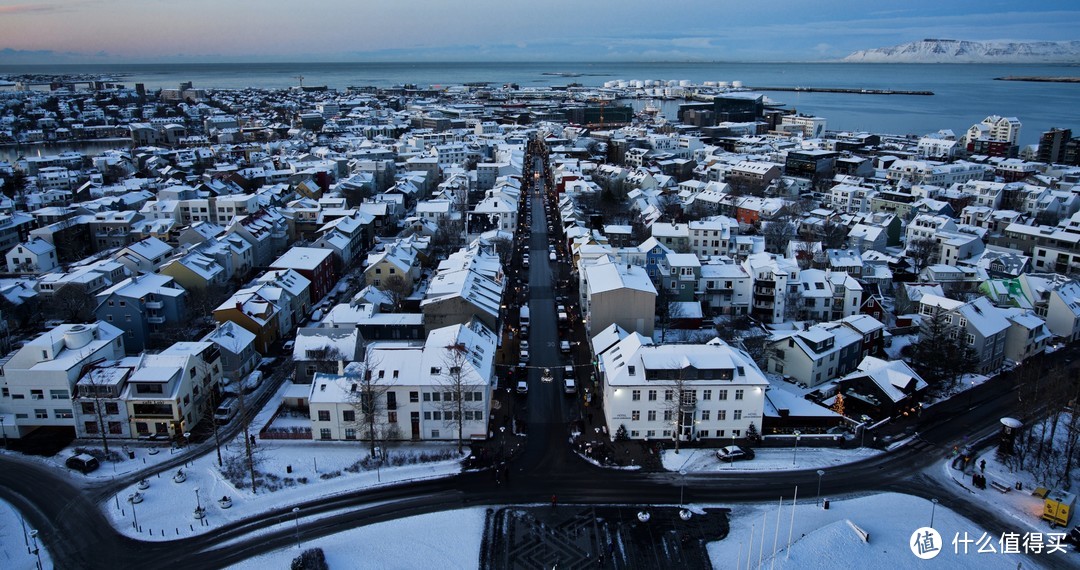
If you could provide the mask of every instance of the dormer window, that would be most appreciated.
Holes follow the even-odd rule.
[[[628,366],[627,368],[629,376],[635,376],[636,374],[636,367],[634,366]]]

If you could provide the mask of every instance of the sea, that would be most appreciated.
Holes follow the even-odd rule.
[[[896,134],[924,134],[951,128],[958,136],[988,115],[1016,116],[1022,123],[1020,144],[1036,144],[1041,133],[1053,127],[1071,128],[1080,134],[1080,83],[1060,83],[997,81],[996,77],[1013,76],[1080,77],[1080,64],[1034,65],[969,64],[766,63],[698,62],[475,62],[360,62],[356,63],[222,63],[83,65],[0,65],[0,77],[27,73],[48,74],[100,74],[130,86],[142,82],[148,89],[175,88],[185,81],[205,89],[256,88],[286,88],[300,84],[342,89],[352,86],[385,87],[404,84],[440,86],[479,82],[501,85],[510,83],[525,87],[577,84],[600,87],[608,80],[686,80],[693,83],[741,81],[745,86],[798,87],[932,91],[933,96],[760,91],[800,113],[825,117],[831,130],[862,131]],[[673,119],[678,102],[661,102],[662,113]]]

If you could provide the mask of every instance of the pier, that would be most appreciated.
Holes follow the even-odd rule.
[[[798,87],[773,87],[755,86],[745,88],[754,91],[776,91],[797,92],[863,94],[870,95],[906,95],[929,96],[935,95],[932,91],[918,90],[867,89],[849,88]]]
[[[1080,77],[1064,76],[1006,76],[1004,77],[996,77],[995,80],[1002,81],[1040,82],[1063,83],[1080,83]]]

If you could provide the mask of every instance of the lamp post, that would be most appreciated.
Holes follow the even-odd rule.
[[[680,479],[680,499],[679,504],[682,508],[684,501],[685,478],[687,471],[683,469],[679,471]]]
[[[37,543],[36,538],[39,532],[35,529],[31,529],[29,533],[33,543],[33,548],[32,552],[36,558],[36,566],[37,570],[41,570],[42,568],[40,556],[40,550]]]
[[[194,491],[195,491],[197,502],[197,511],[201,511],[202,510],[201,505],[200,495],[200,491],[199,487],[195,487]]]
[[[6,427],[4,424],[4,416],[0,414],[0,430],[3,434],[4,448],[6,449],[8,445],[8,439],[6,433]]]
[[[931,498],[932,506],[932,511],[930,524],[930,528],[933,528],[934,522],[934,518],[936,507],[939,501],[935,498]]]
[[[381,483],[381,449],[378,445],[374,448],[376,456],[377,482]]]
[[[137,520],[137,514],[135,505],[136,505],[135,499],[135,495],[133,494],[128,496],[128,500],[132,507],[133,515],[133,521],[134,527],[138,533],[139,531],[139,526]]]
[[[733,453],[729,454],[729,468],[733,468],[734,458],[734,453]],[[733,449],[735,445],[735,441],[736,437],[733,432],[731,436],[732,442],[732,447]],[[734,451],[734,449],[733,450],[732,448],[732,452]]]
[[[795,429],[794,434],[796,439],[795,444],[793,455],[793,464],[792,462],[793,468],[796,464],[796,461],[798,445],[801,434],[801,432]]]
[[[298,514],[300,510],[299,507],[293,507],[292,512],[294,515],[295,531],[298,551],[301,547],[300,539],[298,523]]]
[[[817,470],[818,480],[817,496],[816,503],[820,503],[820,498],[821,482],[822,476],[825,474],[825,470]]]

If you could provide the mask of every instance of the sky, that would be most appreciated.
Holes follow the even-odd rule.
[[[354,61],[812,61],[838,59],[854,51],[928,38],[976,40],[1080,40],[1080,4],[1074,0],[995,1],[947,0],[769,0],[765,2],[709,0],[255,0],[0,0],[0,64],[71,63]]]

